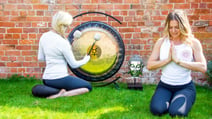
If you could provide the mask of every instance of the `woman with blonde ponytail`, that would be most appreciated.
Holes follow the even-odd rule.
[[[67,64],[69,64],[69,66],[73,68],[77,68],[85,64],[90,60],[90,56],[86,55],[82,60],[76,60],[74,55],[70,44],[65,35],[66,31],[69,27],[74,19],[72,17],[68,12],[60,11],[53,16],[52,21],[52,30],[49,31],[43,34],[40,39],[39,43],[38,56],[38,60],[41,61],[45,61],[46,65],[44,73],[42,77],[44,85],[37,85],[33,87],[32,92],[33,95],[39,97],[43,97],[51,99],[66,96],[72,96],[79,95],[85,93],[86,93],[92,90],[91,84],[88,82],[84,80],[74,76],[69,75],[68,70]]]

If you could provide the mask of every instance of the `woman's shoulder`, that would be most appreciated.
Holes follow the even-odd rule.
[[[191,43],[192,49],[197,49],[197,50],[201,47],[201,43],[197,38],[193,37],[192,39],[191,37]]]
[[[164,41],[168,41],[169,39],[166,37],[162,37],[160,38],[156,41],[157,46],[158,45],[161,45]]]
[[[200,42],[197,38],[193,37],[192,39],[191,37],[191,42],[194,43],[200,43]]]

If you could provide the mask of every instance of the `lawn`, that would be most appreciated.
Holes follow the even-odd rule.
[[[156,85],[144,85],[144,91],[134,90],[128,90],[126,84],[119,84],[120,89],[116,89],[113,84],[107,86],[101,87],[94,87],[92,92],[90,93],[72,97],[65,97],[54,99],[50,99],[38,98],[34,97],[31,93],[31,88],[37,84],[41,84],[41,81],[32,78],[20,77],[13,77],[6,79],[0,79],[0,118],[3,119],[67,119],[167,119],[171,117],[167,114],[161,117],[154,116],[150,113],[149,109],[149,105],[151,97],[155,89]],[[188,116],[187,119],[212,119],[212,89],[206,87],[196,86],[197,90],[197,97],[196,102]]]

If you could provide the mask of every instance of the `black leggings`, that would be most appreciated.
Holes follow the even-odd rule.
[[[87,88],[90,92],[92,89],[92,87],[90,83],[84,80],[77,77],[71,76],[65,76],[67,77],[52,80],[44,79],[43,80],[44,85],[37,85],[32,88],[32,93],[34,96],[41,97],[47,97],[51,95],[59,93],[60,90],[63,89],[67,90],[67,91],[75,89],[83,88]]]
[[[195,86],[192,81],[188,84],[179,86],[171,86],[166,84],[160,81],[155,92],[153,96],[151,101],[150,108],[151,112],[155,115],[161,115],[168,112],[171,116],[187,116],[191,108],[195,101],[196,95],[196,91]]]

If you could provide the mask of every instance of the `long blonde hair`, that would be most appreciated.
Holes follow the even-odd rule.
[[[65,36],[65,32],[67,28],[67,26],[68,26],[72,23],[73,19],[72,14],[71,16],[68,12],[60,11],[56,13],[52,18],[52,28],[57,32],[63,36]]]
[[[169,13],[167,17],[165,22],[164,37],[169,37],[170,39],[169,27],[171,19],[172,20],[176,20],[178,22],[181,36],[180,36],[182,41],[187,44],[191,44],[191,38],[193,38],[193,36],[190,24],[189,25],[189,21],[187,15],[183,12],[185,11],[179,10],[174,10],[173,12]]]

